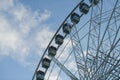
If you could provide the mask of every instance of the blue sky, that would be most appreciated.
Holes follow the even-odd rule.
[[[78,3],[81,0],[0,0],[0,80],[31,80],[35,69],[42,54],[49,42],[53,35],[60,25],[65,18]],[[104,9],[105,10],[109,9],[111,5],[113,5],[115,4],[112,4],[112,0],[110,0],[110,5],[107,5],[106,3],[108,3],[107,0],[106,1],[105,3],[106,4]],[[68,67],[73,68],[75,63],[71,60],[68,65]],[[81,20],[81,22],[84,22],[84,19],[86,19],[91,15],[88,15]],[[67,53],[62,56],[68,55],[68,49],[66,49],[65,53]],[[84,33],[84,30],[82,30],[80,35],[83,35],[82,32]],[[80,23],[80,25],[84,25],[82,24]]]
[[[64,19],[68,14],[74,7],[79,1],[80,0],[59,0],[61,1],[55,0],[0,0],[0,80],[31,80],[32,76],[37,64],[39,59],[43,52],[45,48],[49,42],[52,36],[59,26]]]

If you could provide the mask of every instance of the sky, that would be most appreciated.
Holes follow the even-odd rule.
[[[50,41],[52,37],[56,31],[59,27],[62,22],[65,18],[71,11],[79,2],[81,0],[0,0],[0,80],[31,80],[35,69],[46,47]],[[75,63],[71,61],[66,65],[72,69],[73,68]],[[107,6],[103,9],[107,10],[112,5],[106,5]],[[62,58],[67,55],[68,51],[69,48],[67,48],[65,52],[67,54],[64,54]],[[88,17],[84,17],[86,20],[90,15],[86,16]],[[84,22],[84,19],[82,19],[81,22]],[[84,29],[81,33],[83,32],[84,33]],[[110,2],[112,4],[112,0]],[[67,41],[69,40],[65,40],[65,42]],[[107,0],[106,1],[105,3],[107,3]],[[53,77],[54,78],[56,76],[53,76]],[[82,35],[84,35],[83,34],[79,34]],[[55,75],[56,73],[53,74]]]
[[[32,76],[40,58],[44,50],[48,44],[53,35],[58,28],[61,23],[71,10],[72,9],[74,8],[79,1],[80,0],[59,0],[61,1],[55,0],[0,0],[0,80],[31,80],[32,78]]]

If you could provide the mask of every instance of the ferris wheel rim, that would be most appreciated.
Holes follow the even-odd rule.
[[[42,59],[43,59],[44,56],[49,47],[53,41],[55,37],[58,33],[62,27],[63,25],[71,15],[79,6],[81,3],[81,2],[85,1],[83,0],[79,3],[78,4],[70,13],[65,19],[60,26],[52,38],[50,42],[44,52],[40,61],[39,62],[39,63],[34,73],[32,80],[34,80],[35,75],[38,69]],[[82,18],[83,13],[81,16]]]

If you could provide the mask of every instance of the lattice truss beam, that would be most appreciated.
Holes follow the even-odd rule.
[[[92,7],[91,18],[89,22],[85,24],[89,29],[87,30],[86,28],[86,33],[88,30],[88,33],[87,34],[83,34],[83,36],[80,35],[80,32],[76,25],[73,25],[72,31],[70,37],[71,35],[71,40],[74,51],[75,59],[76,57],[76,62],[80,79],[85,80],[110,80],[115,79],[115,80],[120,78],[120,21],[120,8],[118,0],[117,0],[113,9],[105,12],[104,13],[102,9],[103,5],[102,3],[97,7],[101,7],[99,11],[96,13],[96,10],[93,8]],[[96,14],[98,13],[101,13],[97,15]],[[88,24],[90,25],[87,25]]]

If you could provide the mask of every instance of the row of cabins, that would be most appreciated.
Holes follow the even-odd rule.
[[[53,46],[50,46],[48,49],[48,56],[50,57],[44,57],[42,61],[42,64],[41,64],[44,69],[45,67],[46,71],[50,66],[51,61],[54,56],[55,58],[55,56],[57,52],[57,48]],[[89,12],[89,7],[90,9],[89,5],[85,4],[87,3],[82,2],[79,7],[81,13],[86,14]],[[80,15],[74,12],[74,13],[71,14],[70,18],[72,23],[75,24],[79,23],[80,19]],[[70,34],[72,27],[72,25],[68,23],[64,23],[64,26],[63,24],[62,29],[63,33],[68,34]],[[59,34],[57,34],[55,38],[55,43],[59,46],[61,46],[63,44],[64,40],[65,37]],[[44,79],[46,72],[41,70],[38,70],[36,73],[36,80],[44,80]],[[99,0],[89,0],[91,4],[96,5],[99,3]]]

